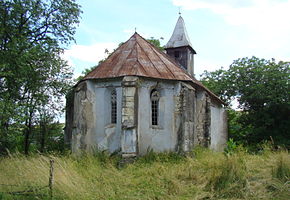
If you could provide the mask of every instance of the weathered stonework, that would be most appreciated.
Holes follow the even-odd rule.
[[[192,85],[179,81],[162,81],[164,82],[131,76],[126,76],[122,81],[113,83],[109,81],[101,82],[89,81],[85,81],[78,85],[75,89],[73,111],[73,125],[67,123],[67,127],[72,127],[72,141],[71,143],[73,152],[99,150],[107,150],[112,153],[118,151],[125,157],[132,157],[145,154],[150,150],[158,152],[167,151],[188,152],[198,145],[210,147],[214,149],[221,150],[226,142],[227,131],[226,112],[223,107],[208,96],[206,92],[195,89]],[[159,122],[158,126],[151,126],[151,110],[150,93],[152,89],[156,89],[160,92],[159,111]],[[117,124],[112,124],[110,120],[110,95],[113,88],[116,88],[118,104],[117,105]]]
[[[195,96],[195,89],[189,85],[184,83],[180,83],[182,88],[180,92],[181,109],[181,120],[180,122],[182,127],[180,132],[179,133],[178,142],[179,146],[178,151],[181,152],[188,152],[192,150],[194,142],[194,135],[195,129],[194,125],[195,117],[194,118],[195,112],[195,98],[191,98]]]
[[[136,77],[131,77],[127,76],[129,77],[124,77],[122,84],[123,89],[122,92],[122,134],[121,141],[122,155],[125,157],[137,156],[137,119],[138,115],[137,114],[138,96],[137,90],[138,92],[138,78]]]
[[[211,111],[210,107],[211,101],[209,96],[207,94],[206,97],[206,101],[205,112],[204,131],[203,146],[208,147],[210,146],[211,140],[210,130],[211,122]]]
[[[64,131],[65,132],[64,137],[64,143],[67,145],[71,145],[72,137],[73,126],[74,114],[74,104],[75,92],[73,88],[66,97],[66,111],[65,115],[66,115],[65,123],[66,125]]]

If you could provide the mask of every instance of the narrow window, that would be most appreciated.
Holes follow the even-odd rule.
[[[180,52],[178,51],[174,51],[174,55],[175,59],[178,59],[180,56]]]
[[[158,121],[159,107],[159,94],[157,90],[155,89],[154,88],[151,92],[151,119],[152,125],[158,125]]]
[[[113,89],[111,93],[111,123],[115,124],[117,121],[117,96],[116,89]]]

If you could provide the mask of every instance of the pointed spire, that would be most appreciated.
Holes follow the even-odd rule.
[[[166,45],[165,48],[174,48],[178,47],[189,46],[192,48],[192,46],[187,33],[184,21],[180,14],[174,30],[172,35],[170,39]]]

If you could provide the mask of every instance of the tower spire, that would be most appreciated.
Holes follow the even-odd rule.
[[[165,46],[165,47],[167,54],[174,58],[177,63],[183,68],[187,70],[193,77],[194,75],[194,68],[193,64],[194,60],[194,54],[196,54],[195,50],[192,47],[185,25],[183,18],[181,17],[181,13],[179,10],[179,15],[180,15],[178,19],[175,27],[171,37],[170,39]]]
[[[183,18],[180,15],[179,17],[175,27],[172,35],[170,39],[166,45],[165,47],[168,48],[173,48],[185,46],[190,46],[192,49],[192,46],[187,32]]]

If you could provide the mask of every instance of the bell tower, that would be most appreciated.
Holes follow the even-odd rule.
[[[194,77],[194,55],[197,52],[193,49],[186,30],[185,24],[183,19],[180,15],[179,17],[175,27],[172,35],[170,39],[165,46],[166,53],[171,57],[179,64],[181,68],[185,69],[190,75]]]

